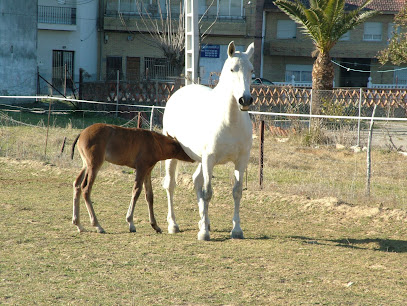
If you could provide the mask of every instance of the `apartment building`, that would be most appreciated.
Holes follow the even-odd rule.
[[[335,87],[366,87],[369,81],[374,84],[407,84],[407,75],[406,70],[396,70],[400,68],[389,65],[382,66],[376,59],[378,52],[386,48],[389,40],[392,36],[394,25],[394,16],[405,4],[406,0],[374,0],[368,8],[380,11],[380,14],[345,34],[336,45],[330,53],[335,64]],[[281,82],[290,82],[294,79],[296,83],[310,84],[312,67],[314,60],[312,54],[314,47],[311,40],[303,34],[298,26],[274,5],[273,0],[264,0],[263,14],[258,16],[262,21],[262,42],[263,46],[261,72],[263,77],[276,83]],[[346,9],[354,9],[362,0],[346,0]]]
[[[0,95],[32,95],[36,93],[37,85],[35,76],[37,69],[37,1],[11,0],[2,0],[0,3],[0,61]]]
[[[116,80],[118,70],[121,80],[138,80],[147,78],[161,80],[167,80],[175,76],[171,66],[156,40],[151,34],[151,22],[160,21],[161,18],[166,19],[168,13],[176,23],[182,12],[179,0],[170,1],[166,0],[104,0],[103,27],[103,43],[100,66],[101,76],[106,79]],[[198,12],[200,20],[199,26],[200,30],[202,50],[199,62],[201,82],[205,84],[212,78],[211,73],[219,73],[227,56],[227,45],[233,40],[237,46],[237,50],[245,50],[253,40],[254,32],[254,2],[245,0],[198,0],[199,7]]]
[[[98,79],[97,71],[98,65],[99,46],[98,39],[98,24],[99,0],[38,0],[38,29],[37,58],[38,70],[41,77],[39,80],[40,89],[41,93],[46,93],[50,87],[44,80],[61,90],[68,88],[68,92],[73,85],[79,81],[79,68],[84,69],[87,80],[94,80]]]

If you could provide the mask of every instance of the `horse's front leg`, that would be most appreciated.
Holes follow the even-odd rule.
[[[196,170],[193,175],[193,181],[195,190],[197,197],[198,207],[199,205],[200,221],[198,222],[199,230],[201,227],[201,221],[203,218],[203,209],[204,205],[203,194],[203,186],[204,182],[202,169],[202,165],[200,162]],[[208,228],[210,232],[210,221],[208,221],[209,223]]]
[[[242,228],[241,230],[240,221],[240,213],[239,215],[240,207],[240,203],[242,195],[242,189],[243,177],[245,169],[245,167],[239,167],[235,166],[235,183],[233,189],[234,209],[233,224],[233,228],[231,232],[231,238],[236,239],[242,239],[244,238]]]
[[[198,234],[198,240],[210,240],[209,225],[209,218],[208,211],[209,201],[211,200],[213,191],[212,190],[211,182],[214,164],[213,157],[211,156],[206,156],[202,158],[202,168],[203,184],[202,193],[201,191],[202,196],[198,200],[199,209],[201,220],[200,218],[199,224],[200,230]]]
[[[175,186],[176,185],[175,174],[178,160],[174,159],[169,159],[165,161],[166,175],[164,179],[163,186],[166,190],[167,194],[168,206],[168,213],[167,217],[168,227],[168,233],[172,234],[180,232],[179,227],[176,222],[174,210],[173,205],[173,198]]]
[[[139,198],[144,180],[144,178],[145,172],[141,173],[143,172],[139,169],[136,169],[136,172],[135,183],[133,187],[131,200],[130,203],[126,217],[126,221],[128,222],[130,232],[136,232],[136,228],[133,221],[134,209],[138,198]]]

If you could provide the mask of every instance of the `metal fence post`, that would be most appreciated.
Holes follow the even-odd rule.
[[[153,121],[154,109],[154,107],[155,109],[154,104],[151,109],[150,122],[150,130],[151,132],[153,125]]]
[[[309,133],[311,133],[311,129],[312,119],[311,114],[312,116],[312,108],[313,94],[313,90],[311,87],[310,102],[310,110],[309,125]]]
[[[357,147],[360,147],[360,132],[361,118],[360,120],[361,114],[361,108],[362,96],[363,90],[364,89],[360,88],[359,107],[358,105],[358,119],[357,136]]]
[[[375,105],[373,111],[371,119],[370,127],[369,132],[368,142],[367,153],[367,169],[366,188],[366,195],[369,196],[370,196],[370,189],[371,169],[371,154],[372,138],[374,122],[374,118],[376,110],[377,105]]]
[[[264,151],[264,120],[262,120],[260,124],[260,142],[259,161],[259,185],[261,189],[263,186],[263,175],[264,159],[263,161]]]

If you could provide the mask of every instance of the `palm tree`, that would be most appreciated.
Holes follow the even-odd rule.
[[[334,69],[329,52],[341,37],[347,32],[376,14],[377,11],[365,9],[372,0],[364,0],[362,4],[357,8],[349,11],[345,10],[345,0],[309,0],[309,9],[299,0],[275,0],[275,5],[284,12],[302,28],[303,33],[311,38],[316,48],[313,54],[317,56],[313,66],[312,75],[312,80],[313,98],[313,114],[319,113],[320,104],[320,100],[317,93],[322,90],[333,90]]]

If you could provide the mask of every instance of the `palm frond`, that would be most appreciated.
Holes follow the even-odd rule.
[[[373,0],[365,0],[357,9],[350,11],[345,11],[345,0],[310,0],[310,9],[306,8],[299,0],[289,1],[291,0],[276,0],[274,3],[293,20],[298,23],[303,33],[312,39],[316,47],[322,52],[328,52],[345,33],[378,13],[376,11],[366,10],[366,6]]]

